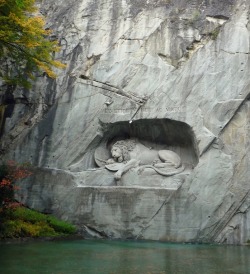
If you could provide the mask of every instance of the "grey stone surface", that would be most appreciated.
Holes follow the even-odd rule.
[[[100,167],[104,166],[110,171],[116,171],[114,177],[119,185],[124,174],[131,170],[135,170],[134,176],[134,180],[137,175],[142,175],[140,180],[144,180],[143,177],[152,176],[147,174],[149,169],[154,174],[164,176],[173,176],[182,172],[187,168],[182,164],[180,156],[176,152],[169,150],[158,150],[147,146],[141,143],[139,139],[130,138],[117,141],[112,144],[110,152],[105,153],[97,147],[94,156],[96,165]],[[104,158],[109,153],[111,154],[111,158]]]
[[[134,238],[175,241],[221,242],[232,244],[245,243],[250,237],[249,194],[249,93],[250,82],[249,43],[250,39],[249,0],[210,1],[194,0],[190,1],[174,0],[141,1],[119,0],[53,1],[42,0],[41,11],[47,18],[47,27],[52,28],[62,47],[62,51],[56,56],[67,64],[67,69],[58,72],[58,78],[53,81],[44,77],[39,77],[33,90],[24,94],[31,102],[29,108],[17,99],[19,93],[15,93],[16,103],[12,116],[6,118],[4,131],[1,139],[2,159],[14,159],[18,161],[29,161],[41,170],[24,183],[19,198],[30,206],[40,210],[51,212],[65,219],[71,220],[84,230],[100,236],[120,238]],[[103,144],[110,144],[116,138],[141,138],[146,144],[155,143],[157,149],[165,148],[176,152],[184,163],[189,166],[189,172],[162,180],[151,172],[146,178],[137,176],[132,169],[123,176],[123,186],[115,186],[113,173],[95,165],[94,156],[96,148]]]

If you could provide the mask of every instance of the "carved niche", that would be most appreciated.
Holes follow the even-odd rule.
[[[131,125],[127,122],[122,122],[106,125],[102,138],[94,149],[92,155],[92,167],[104,168],[109,171],[114,173],[114,178],[117,185],[127,185],[126,181],[132,181],[137,183],[141,180],[149,184],[151,180],[153,184],[162,185],[169,177],[174,178],[181,178],[185,175],[189,174],[192,169],[198,162],[198,154],[195,137],[190,127],[186,124],[181,122],[164,119],[154,120],[140,120],[134,121]]]

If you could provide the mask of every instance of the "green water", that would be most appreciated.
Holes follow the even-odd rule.
[[[152,242],[112,241],[90,240],[75,241],[41,242],[21,244],[0,244],[0,274],[14,274],[19,273],[26,274],[39,273],[62,274],[94,273],[98,274],[113,273],[125,274],[134,273],[148,274],[157,273],[172,273],[209,274],[250,273],[250,246],[227,246],[205,245],[191,245],[171,244]]]

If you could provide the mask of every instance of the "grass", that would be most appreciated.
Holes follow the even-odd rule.
[[[71,235],[76,233],[76,228],[72,225],[66,222],[60,220],[50,215],[46,215],[24,207],[18,207],[14,209],[8,209],[1,212],[0,217],[0,238],[9,238],[32,237],[51,237],[67,235]]]

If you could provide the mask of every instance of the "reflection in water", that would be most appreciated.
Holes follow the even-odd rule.
[[[239,273],[244,274],[250,273],[250,246],[227,246],[205,245],[190,245],[170,244],[154,242],[105,241],[99,240],[85,240],[81,241],[71,241],[17,244],[0,244],[0,273],[7,274],[45,273],[62,274],[94,273],[101,274],[119,274],[140,273],[144,274],[162,273],[219,274]]]

